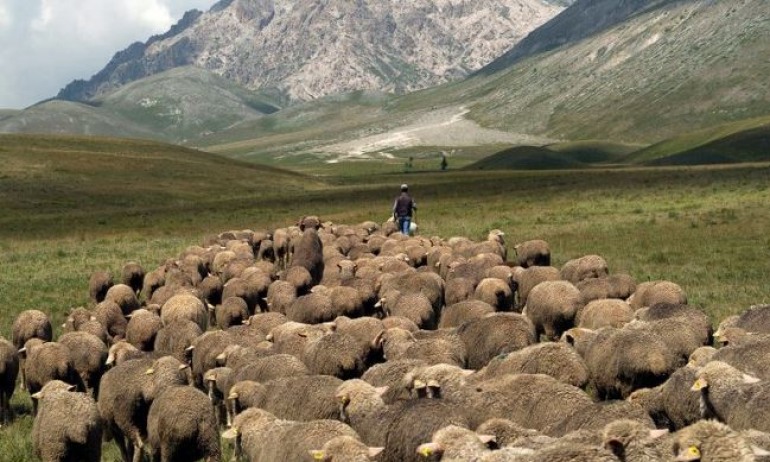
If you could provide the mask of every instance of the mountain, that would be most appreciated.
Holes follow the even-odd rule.
[[[115,55],[105,68],[88,80],[74,81],[61,90],[57,98],[87,102],[136,80],[181,66],[193,66],[213,72],[251,90],[273,90],[293,101],[307,101],[328,95],[360,90],[370,90],[403,93],[461,78],[489,63],[531,31],[563,10],[563,6],[539,0],[222,0],[207,12],[190,11],[165,34],[152,37],[145,43],[135,43]]]

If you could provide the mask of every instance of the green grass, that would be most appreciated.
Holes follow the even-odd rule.
[[[200,244],[205,235],[231,229],[269,229],[290,224],[303,214],[319,214],[323,219],[343,223],[386,219],[400,183],[407,182],[420,207],[416,217],[422,235],[485,237],[488,229],[502,228],[509,244],[540,237],[551,244],[555,266],[588,252],[605,256],[612,272],[627,272],[638,280],[667,279],[682,284],[692,304],[702,307],[715,323],[756,303],[770,302],[767,280],[770,264],[764,256],[770,244],[768,204],[770,200],[770,165],[765,163],[709,167],[625,168],[548,171],[468,171],[451,168],[447,172],[429,171],[367,173],[363,167],[351,173],[351,164],[328,164],[317,169],[324,176],[312,176],[312,165],[304,165],[302,174],[241,163],[169,145],[123,140],[67,137],[1,137],[0,147],[0,290],[0,335],[9,337],[12,320],[20,310],[35,308],[49,312],[58,327],[71,307],[88,304],[87,281],[92,270],[105,269],[117,274],[124,261],[134,259],[151,269],[193,244]],[[13,400],[20,413],[17,421],[0,431],[1,460],[30,460],[28,397],[18,392]],[[108,444],[106,460],[118,460],[113,446]]]

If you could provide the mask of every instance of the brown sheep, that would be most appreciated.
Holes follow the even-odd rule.
[[[119,340],[125,338],[127,325],[128,321],[123,315],[122,311],[116,303],[109,301],[104,301],[96,305],[93,311],[93,315],[96,319],[106,330],[111,343]]]
[[[612,327],[619,328],[633,320],[634,316],[634,312],[630,305],[623,300],[606,298],[591,300],[578,312],[577,319],[577,326],[595,330],[604,327]]]
[[[475,281],[464,277],[455,277],[446,282],[445,287],[445,294],[444,296],[446,305],[449,306],[472,299],[474,295],[476,286]]]
[[[545,281],[555,281],[560,279],[560,270],[551,266],[533,266],[528,268],[517,267],[513,268],[513,279],[517,286],[518,301],[517,306],[518,312],[526,305],[530,291],[538,284]]]
[[[161,384],[168,386],[187,384],[186,366],[171,357],[164,357],[157,360],[147,359],[128,360],[107,371],[102,378],[99,399],[97,403],[106,431],[115,441],[125,461],[140,460],[147,436],[147,415],[151,404],[155,397],[154,390],[160,388]]]
[[[598,255],[586,255],[566,262],[562,267],[560,273],[562,279],[570,282],[576,284],[586,279],[593,278],[602,278],[607,277],[609,273],[607,263],[604,258]]]
[[[115,343],[109,348],[107,357],[105,361],[105,366],[109,368],[132,359],[141,359],[147,357],[147,352],[140,350],[131,344],[124,340],[122,340]]]
[[[652,306],[659,303],[678,304],[687,304],[687,297],[682,287],[675,283],[668,281],[649,281],[638,284],[635,291],[628,300],[629,304],[635,309]]]
[[[758,460],[755,455],[756,451],[743,436],[725,424],[712,420],[701,420],[679,431],[672,436],[674,440],[672,447],[677,460],[711,462],[748,462]]]
[[[488,303],[480,300],[467,300],[447,306],[442,310],[438,328],[447,328],[458,327],[464,323],[473,320],[478,319],[495,312],[495,308]]]
[[[0,338],[0,425],[8,424],[12,416],[12,408],[10,404],[10,400],[13,395],[19,370],[19,363],[17,350],[12,343],[1,337]]]
[[[189,294],[179,294],[172,297],[162,306],[160,317],[164,326],[171,324],[174,320],[181,319],[187,319],[194,322],[200,327],[201,331],[205,331],[208,326],[208,312],[202,301],[198,298]]]
[[[514,248],[516,255],[516,265],[525,268],[536,266],[551,266],[551,253],[549,245],[545,240],[530,240],[516,244]]]
[[[533,324],[523,315],[516,313],[495,313],[481,318],[469,321],[460,326],[457,331],[468,353],[468,367],[472,369],[479,369],[487,365],[490,360],[496,356],[518,350],[534,343],[536,338]]]
[[[219,462],[221,458],[220,442],[216,417],[207,397],[203,392],[188,386],[169,386],[160,391],[150,406],[147,421],[147,441],[152,449],[150,453],[152,460],[160,460],[170,462],[184,462],[203,458],[207,462]]]
[[[118,305],[125,316],[140,308],[140,304],[135,292],[134,292],[132,288],[124,284],[117,284],[111,287],[110,287],[105,296],[105,301],[112,301]]]
[[[250,318],[249,311],[246,301],[239,297],[233,297],[231,296],[223,300],[222,304],[215,309],[216,324],[220,329],[225,330],[234,325],[241,325]]]
[[[172,356],[181,362],[188,363],[188,355],[186,352],[196,338],[204,333],[196,323],[187,319],[180,318],[173,321],[159,330],[155,338],[153,350],[156,356]]]
[[[198,286],[200,293],[201,299],[206,303],[213,305],[221,304],[224,285],[219,277],[209,275],[204,278]]]
[[[308,269],[302,266],[291,266],[281,274],[280,279],[291,283],[295,288],[298,295],[304,295],[310,292],[311,288],[315,285],[313,278]]]
[[[606,277],[598,278],[589,278],[581,281],[575,285],[581,292],[584,304],[594,300],[607,298],[627,300],[636,289],[636,282],[629,274],[613,274]]]
[[[442,363],[465,367],[468,353],[464,344],[459,336],[453,330],[431,331],[421,330],[413,333],[399,328],[393,328],[384,332],[380,338],[384,356],[389,361],[399,359],[421,359],[430,364],[437,364]]]
[[[163,267],[161,267],[146,273],[144,279],[141,294],[145,300],[150,300],[156,291],[165,284],[165,271]]]
[[[623,418],[612,421],[604,426],[602,433],[604,447],[609,449],[620,459],[626,461],[650,461],[663,460],[664,454],[659,448],[658,440],[667,435],[667,430],[661,430],[651,429],[649,424],[635,420]]]
[[[50,320],[47,314],[39,310],[24,310],[18,314],[14,320],[12,327],[12,335],[11,340],[16,350],[21,350],[30,339],[37,338],[43,341],[51,341],[53,337],[53,332]],[[26,373],[25,369],[26,353],[20,356],[21,380],[21,389],[26,389]]]
[[[332,332],[307,342],[301,359],[312,373],[335,376],[344,380],[350,378],[360,377],[368,366],[366,360],[370,355],[372,344],[362,343],[354,337],[348,334],[337,332]]]
[[[89,288],[89,299],[95,304],[102,302],[105,298],[107,292],[114,284],[113,275],[107,271],[95,271],[90,275],[88,284]]]
[[[381,397],[384,402],[390,404],[398,400],[410,399],[410,392],[404,385],[403,380],[406,374],[415,369],[421,367],[428,366],[428,363],[422,360],[414,359],[403,359],[399,360],[393,360],[374,365],[370,368],[360,378],[375,387],[385,390]]]
[[[585,387],[589,380],[589,372],[586,364],[573,348],[562,342],[550,342],[530,345],[518,350],[494,358],[479,372],[479,376],[487,379],[508,374],[524,373],[535,374],[546,374],[562,382],[581,388]]]
[[[25,371],[26,389],[32,394],[40,391],[45,384],[52,380],[60,380],[76,386],[83,391],[83,385],[71,359],[71,353],[68,347],[62,343],[54,342],[41,343],[40,339],[30,339],[20,353],[26,356]],[[33,414],[37,413],[37,403],[33,401]]]
[[[162,321],[158,315],[145,309],[139,309],[132,313],[126,328],[126,341],[142,351],[148,352],[153,350],[156,336],[158,332],[162,327]]]
[[[589,342],[583,356],[591,374],[591,381],[600,399],[626,398],[634,390],[640,388],[650,388],[663,383],[680,364],[681,360],[654,331],[647,329],[622,329],[604,328],[597,331],[597,335]]]
[[[544,433],[553,437],[560,437],[578,431],[601,431],[608,423],[620,419],[631,420],[649,432],[655,428],[654,422],[643,407],[639,404],[628,401],[615,400],[590,403],[567,416],[560,421],[544,429]]]
[[[581,298],[579,290],[571,283],[567,281],[545,281],[534,287],[529,294],[526,307],[526,316],[533,322],[537,340],[542,334],[546,339],[553,340],[558,339],[562,333],[573,326],[575,317],[581,305]]]
[[[145,271],[139,263],[134,261],[131,261],[124,264],[121,270],[121,283],[131,287],[139,295],[143,285],[145,275]]]
[[[101,456],[103,427],[97,406],[93,398],[82,393],[74,392],[72,385],[56,380],[48,383],[32,396],[39,410],[33,424],[32,433],[32,441],[35,455],[43,461],[55,461],[74,460],[88,462],[100,462]]]
[[[285,314],[287,311],[297,298],[298,295],[295,286],[287,281],[276,280],[269,285],[266,297],[266,301],[269,311],[281,313]]]
[[[463,427],[454,425],[449,425],[439,430],[434,433],[430,442],[421,444],[417,449],[417,453],[421,455],[425,458],[440,457],[440,460],[446,462],[463,462],[473,460],[479,460],[485,455],[490,453],[489,443],[496,442],[494,435],[483,435]]]
[[[351,436],[342,435],[329,440],[324,444],[322,448],[311,450],[310,453],[314,460],[326,462],[364,462],[377,460],[378,456],[385,448],[379,447],[368,447],[359,440]]]
[[[511,311],[514,306],[514,295],[509,283],[497,278],[484,278],[478,284],[474,292],[474,298],[488,303],[494,307],[496,311]]]
[[[267,411],[282,419],[298,421],[306,421],[318,419],[335,419],[339,417],[339,403],[336,397],[336,390],[344,382],[338,378],[325,375],[310,375],[306,376],[284,377],[267,381],[261,384],[251,381],[252,386],[249,407],[258,407]],[[241,388],[241,384],[246,386],[247,382],[237,382],[230,390],[228,400],[237,401],[243,398]],[[237,405],[236,414],[244,410],[243,406]]]
[[[394,289],[385,292],[375,307],[381,308],[385,316],[397,316],[406,318],[412,321],[421,329],[435,329],[437,326],[437,317],[436,312],[429,299],[421,293],[403,293]]]
[[[289,267],[300,266],[308,270],[311,275],[313,285],[320,283],[324,272],[323,245],[318,235],[317,228],[313,225],[307,226],[303,219],[299,226],[302,231],[302,236],[296,244],[294,248]]]
[[[58,341],[69,348],[72,365],[79,375],[82,382],[86,390],[96,399],[98,398],[99,386],[99,382],[104,372],[105,365],[108,355],[108,349],[105,343],[100,339],[94,335],[86,332],[70,332],[59,337]]]

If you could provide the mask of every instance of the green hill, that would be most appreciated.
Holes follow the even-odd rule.
[[[308,177],[285,170],[242,162],[182,147],[147,141],[62,135],[0,135],[0,208],[4,212],[0,217],[0,228],[10,233],[28,228],[40,229],[39,220],[50,223],[50,232],[72,226],[86,228],[115,221],[129,221],[138,228],[195,219],[186,215],[187,211],[221,207],[231,210],[269,200],[287,191],[296,193],[309,192],[322,186],[319,182]]]

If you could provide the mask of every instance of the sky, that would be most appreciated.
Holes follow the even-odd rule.
[[[184,12],[191,9],[208,10],[217,0],[0,0],[0,109],[20,109],[54,96],[73,79],[88,79],[104,67],[114,54],[136,41],[144,42],[152,35],[165,32],[183,16]]]

